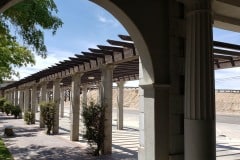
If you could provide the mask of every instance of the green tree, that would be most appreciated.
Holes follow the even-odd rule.
[[[29,49],[33,50],[37,54],[45,58],[47,52],[47,48],[44,43],[44,37],[43,30],[51,30],[53,35],[55,34],[58,28],[62,26],[63,23],[61,19],[56,16],[57,12],[58,12],[57,7],[53,0],[25,0],[10,8],[3,13],[0,14],[0,71],[0,81],[4,78],[9,78],[13,74],[17,75],[18,73],[14,72],[13,67],[20,67],[29,64],[34,64],[34,57],[32,53]],[[16,40],[16,37],[20,37],[20,41],[22,41],[24,45],[20,45]]]

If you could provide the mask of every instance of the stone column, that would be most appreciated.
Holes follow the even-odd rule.
[[[72,90],[70,90],[69,93],[69,119],[71,119],[72,111]]]
[[[8,93],[8,101],[11,102],[11,90],[9,90]]]
[[[97,89],[98,93],[97,97],[98,95],[97,99],[97,103],[100,104],[101,104],[101,99],[102,85],[101,84],[97,84]]]
[[[60,93],[60,117],[63,118],[64,116],[64,88],[65,87],[61,86]]]
[[[24,110],[24,90],[22,89],[20,89],[19,95],[20,93],[19,98],[19,105],[21,109],[22,113]]]
[[[40,104],[42,102],[46,102],[47,96],[47,82],[43,82],[41,85],[41,91],[40,96],[41,94],[40,100]],[[43,119],[41,115],[41,111],[42,112],[40,107],[40,128],[44,128],[45,127]]]
[[[185,72],[186,76],[185,81],[185,122],[184,126],[185,144],[185,160],[216,160],[216,147],[215,124],[215,109],[214,86],[214,77],[213,60],[212,47],[213,49],[212,26],[213,20],[212,18],[211,1],[207,0],[195,0],[191,1],[186,1],[186,48],[186,65]]]
[[[101,106],[102,104],[105,108],[105,112],[104,131],[104,151],[103,149],[104,154],[111,154],[112,152],[112,78],[114,66],[112,65],[107,65],[103,66],[101,70],[102,70],[101,80],[102,84],[101,95]]]
[[[19,105],[19,101],[17,100],[19,100],[18,95],[18,89],[17,87],[14,91],[14,103],[15,107],[17,105]]]
[[[145,160],[144,147],[144,91],[142,87],[141,89],[140,85],[138,90],[139,92],[139,140],[138,155],[138,159],[141,160]],[[139,81],[142,81],[144,77],[143,76],[142,65],[140,57],[139,60]]]
[[[61,79],[57,79],[53,81],[53,100],[56,104],[55,112],[54,121],[53,130],[53,134],[58,134],[59,132],[59,113],[60,97],[60,83]]]
[[[83,105],[87,105],[87,91],[88,93],[87,87],[88,89],[87,85],[83,85],[85,86],[82,86],[82,103]]]
[[[79,119],[80,101],[80,89],[81,73],[77,73],[72,76],[72,112],[71,116],[70,133],[70,140],[73,141],[78,141],[79,139]]]
[[[24,112],[30,111],[29,110],[30,105],[29,107],[30,94],[29,96],[30,92],[29,94],[29,89],[27,86],[24,91]]]
[[[37,100],[37,87],[35,84],[33,87],[32,85],[31,94],[31,113],[34,113],[36,115]],[[35,117],[33,122],[35,123]]]
[[[15,93],[14,89],[11,89],[10,92],[10,100],[11,104],[14,104],[15,100],[14,99],[14,91]]]
[[[10,101],[9,94],[10,94],[8,89],[6,92],[6,93],[5,97],[6,95],[6,100]]]
[[[86,106],[87,104],[87,95],[88,89],[87,85],[83,85],[85,86],[82,86],[82,102],[80,106],[80,129],[81,127],[80,133],[83,134],[85,133],[85,126],[84,126],[82,113],[83,111],[83,106]]]
[[[123,128],[123,112],[124,96],[124,83],[126,83],[122,80],[121,79],[118,83],[117,81],[118,90],[118,94],[117,101],[118,99],[117,103],[118,101],[117,116],[117,128],[118,130],[122,130]]]

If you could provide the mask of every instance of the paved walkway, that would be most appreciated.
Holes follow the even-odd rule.
[[[111,156],[107,156],[93,157],[87,153],[87,143],[81,139],[80,141],[76,142],[71,142],[69,136],[68,125],[64,125],[69,121],[69,118],[61,118],[60,123],[60,134],[52,136],[46,135],[44,129],[39,129],[38,121],[35,125],[26,125],[22,119],[14,119],[10,116],[6,116],[0,113],[0,133],[3,133],[4,126],[10,125],[14,127],[15,136],[11,138],[3,137],[6,145],[10,151],[13,155],[15,160],[96,160],[94,159],[103,160],[133,160],[137,159],[137,149],[139,136],[137,131],[128,129],[128,130],[119,131],[113,130],[113,153]]]
[[[137,160],[137,150],[138,144],[139,134],[137,129],[125,128],[125,130],[117,131],[113,125],[113,153],[111,156],[107,156],[93,157],[87,154],[87,144],[80,136],[80,141],[76,142],[71,142],[69,136],[69,127],[70,121],[68,116],[63,117],[65,118],[60,118],[60,135],[49,136],[45,134],[43,129],[39,129],[38,121],[35,125],[26,125],[22,119],[13,119],[13,117],[6,116],[0,113],[0,133],[3,133],[3,129],[5,125],[10,125],[14,126],[15,136],[11,138],[3,137],[4,141],[16,160],[84,160]],[[240,125],[236,124],[217,123],[216,134],[217,140],[216,138],[217,143],[216,148],[217,160],[240,160]],[[128,125],[137,127],[134,121],[132,125],[128,120]],[[117,123],[114,120],[113,124]]]

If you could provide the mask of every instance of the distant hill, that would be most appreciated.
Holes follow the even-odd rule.
[[[219,114],[240,114],[240,93],[217,93],[215,94],[216,104],[216,112]]]
[[[233,114],[240,115],[240,93],[217,93],[215,94],[216,104],[216,113],[219,114]],[[135,109],[139,109],[139,95],[138,88],[125,88],[124,91],[124,107],[126,108]],[[90,90],[88,93],[88,102],[92,101],[96,102],[97,100],[98,94],[98,90]],[[113,107],[117,107],[117,90],[115,87],[113,90]],[[66,105],[70,104],[69,103],[68,101]]]

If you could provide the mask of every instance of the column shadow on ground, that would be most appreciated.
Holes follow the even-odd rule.
[[[41,160],[92,160],[96,158],[91,156],[85,153],[81,153],[80,150],[82,151],[80,148],[76,147],[58,147],[50,148],[46,146],[36,145],[32,145],[34,144],[31,145],[23,148],[11,146],[9,148],[12,154],[13,152],[15,156],[22,160],[29,159],[34,160],[32,159]]]
[[[216,144],[217,153],[222,152],[226,151],[224,152],[232,151],[239,152],[237,153],[230,152],[226,154],[218,155],[215,157],[221,157],[234,156],[238,155],[240,158],[240,148],[235,147],[234,148],[232,144],[230,147],[227,143],[220,143]]]

